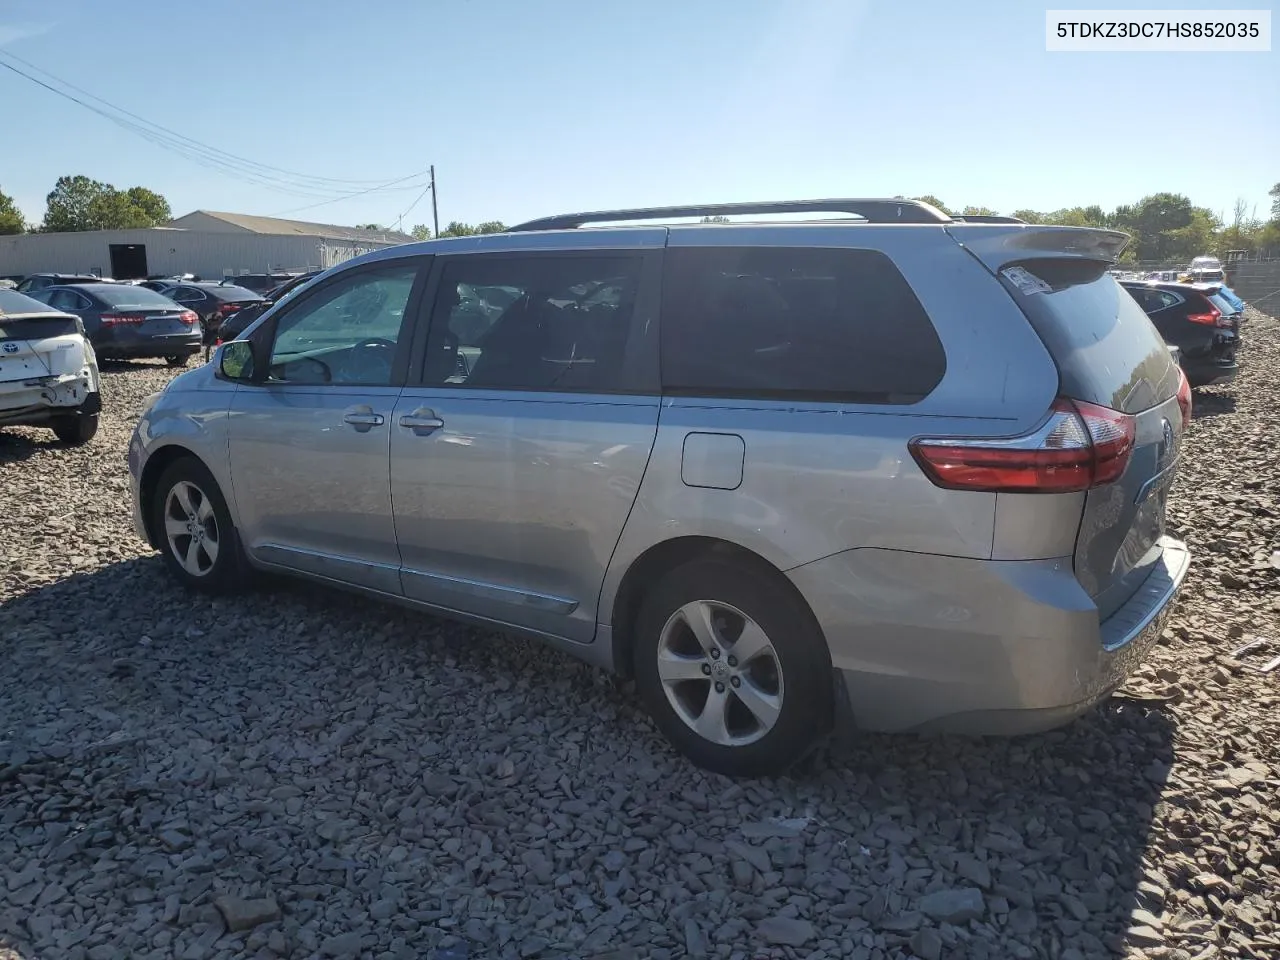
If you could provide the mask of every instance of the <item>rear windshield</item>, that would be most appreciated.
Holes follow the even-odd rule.
[[[200,288],[214,298],[224,301],[261,300],[261,295],[253,291],[237,285],[218,285],[216,286],[204,287]]]
[[[1209,295],[1209,299],[1218,310],[1225,315],[1231,315],[1237,312],[1235,307],[1224,297],[1220,294]]]
[[[94,296],[113,307],[120,308],[178,308],[174,302],[158,293],[144,287],[132,285],[121,285],[117,287],[107,287],[93,290]]]
[[[1058,366],[1063,391],[1070,397],[1134,414],[1168,400],[1177,390],[1177,376],[1168,348],[1138,302],[1108,274],[1104,262],[1070,259],[1039,259],[1006,266],[1000,271],[1002,282],[1026,315]]]
[[[0,315],[0,341],[13,340],[32,340],[77,333],[82,329],[80,322],[77,318],[60,316],[14,319]]]

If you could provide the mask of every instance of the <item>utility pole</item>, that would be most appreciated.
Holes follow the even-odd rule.
[[[430,188],[432,196],[433,230],[433,238],[439,238],[438,210],[436,183],[434,169],[434,164],[429,167],[430,173]]]

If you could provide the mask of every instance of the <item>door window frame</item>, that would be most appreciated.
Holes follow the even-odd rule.
[[[584,247],[572,249],[448,253],[436,256],[419,303],[420,312],[411,347],[407,387],[423,390],[457,391],[458,395],[504,393],[555,395],[561,394],[578,395],[657,396],[661,394],[658,361],[658,331],[663,253],[661,249],[629,247]],[[427,350],[436,320],[434,309],[446,270],[452,263],[477,259],[493,262],[513,260],[575,259],[592,260],[630,258],[639,262],[637,288],[619,382],[626,386],[584,388],[571,386],[547,388],[528,386],[470,386],[465,383],[428,383],[425,379]]]
[[[431,254],[381,259],[339,271],[282,302],[270,308],[270,317],[247,339],[254,344],[255,371],[251,379],[236,382],[251,386],[277,389],[311,390],[318,389],[372,389],[401,388],[405,386],[413,348],[419,329],[424,325],[419,319],[422,301],[432,271]],[[315,298],[322,296],[336,284],[348,282],[355,275],[411,267],[417,270],[405,306],[388,384],[326,383],[303,383],[269,379],[270,360],[280,319],[306,307]]]

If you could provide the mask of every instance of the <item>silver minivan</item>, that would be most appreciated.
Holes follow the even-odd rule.
[[[184,585],[214,592],[242,587],[255,569],[288,572],[489,627],[528,634],[631,678],[661,731],[696,764],[736,776],[782,771],[834,728],[1014,734],[1060,726],[1108,696],[1158,638],[1190,557],[1165,531],[1165,503],[1190,409],[1190,391],[1153,325],[1108,272],[1128,238],[1108,230],[956,221],[924,203],[896,200],[813,201],[613,211],[545,218],[496,235],[427,241],[374,252],[331,269],[150,401],[128,451],[137,527]],[[693,218],[792,215],[792,221],[684,222]]]

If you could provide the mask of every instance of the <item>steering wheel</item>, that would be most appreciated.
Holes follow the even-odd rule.
[[[342,365],[343,373],[353,382],[371,383],[389,379],[392,365],[392,358],[397,345],[393,340],[373,336],[360,341],[353,345]]]

